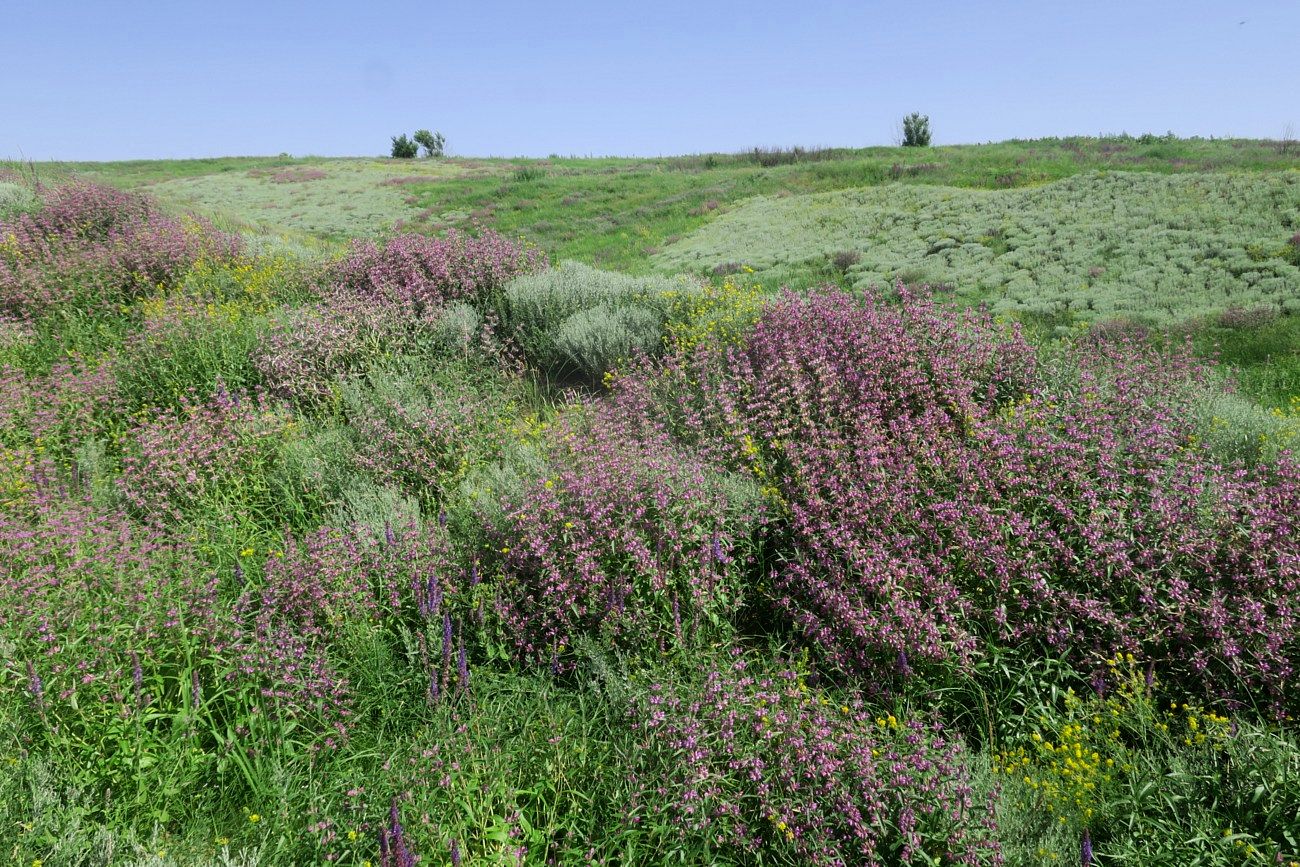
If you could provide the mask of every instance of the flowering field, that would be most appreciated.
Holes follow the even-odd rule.
[[[1109,322],[1036,344],[1016,324],[913,284],[764,291],[745,270],[712,279],[603,272],[487,229],[364,237],[324,261],[271,252],[141,195],[76,179],[39,186],[16,174],[0,177],[0,859],[23,865],[102,864],[788,864],[793,865],[1300,864],[1300,461],[1300,397],[1261,408],[1191,339]],[[1237,334],[1261,334],[1296,315],[1285,303],[1265,315],[1228,301],[1194,309]],[[1241,195],[1287,197],[1291,179],[1266,175]],[[1096,204],[1095,179],[1043,189]],[[1239,223],[1232,234],[1276,242],[1265,223]],[[298,166],[285,184],[323,183]]]

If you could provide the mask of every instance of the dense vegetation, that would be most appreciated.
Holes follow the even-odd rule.
[[[374,233],[335,249],[255,235],[227,203],[212,224],[108,185],[0,176],[0,766],[0,854],[18,864],[663,864],[1287,864],[1300,862],[1300,631],[1300,478],[1293,263],[1282,226],[1298,212],[1294,178],[1267,145],[1156,141],[1106,153],[1096,140],[881,152],[771,152],[658,161],[483,165],[405,184],[423,201],[493,212],[418,223],[438,233]],[[923,213],[1007,244],[948,256],[955,289],[914,285],[941,278],[909,258]],[[970,307],[1008,286],[1049,299],[1080,298],[1069,281],[1110,243],[1092,315],[1037,318],[1016,306]],[[917,177],[992,188],[1010,153],[1040,182],[1128,154],[1149,174],[1091,176],[1000,193],[919,187]],[[226,164],[228,181],[286,188],[332,183],[330,163]],[[917,158],[935,162],[887,187],[835,194],[882,165]],[[574,196],[570,223],[528,222],[510,201]],[[912,214],[887,242],[853,243],[863,222],[890,208]],[[1223,262],[1263,255],[1213,282],[1196,252],[1218,244]],[[639,245],[670,226],[707,228],[656,256]],[[783,292],[770,285],[782,260],[812,264]],[[126,186],[167,167],[97,167]],[[815,202],[831,220],[816,239],[798,214]],[[743,234],[788,207],[774,234]],[[1129,218],[1107,238],[1085,226]],[[767,194],[717,219],[726,201]],[[380,169],[341,163],[354,180]]]

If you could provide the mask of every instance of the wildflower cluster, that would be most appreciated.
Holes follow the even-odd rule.
[[[728,670],[711,670],[698,690],[655,684],[636,712],[646,755],[662,757],[665,767],[647,769],[629,813],[636,822],[669,814],[681,830],[706,834],[721,857],[742,862],[763,852],[786,853],[798,862],[830,865],[916,863],[980,864],[1001,862],[988,807],[972,791],[961,742],[937,724],[873,713],[856,698],[846,702],[809,687],[795,670],[754,673],[737,650]]]
[[[498,611],[520,656],[536,662],[557,664],[578,635],[603,635],[609,642],[643,652],[692,641],[725,625],[743,601],[742,560],[737,548],[757,513],[738,508],[724,479],[660,434],[630,430],[619,406],[597,407],[588,419],[575,412],[547,431],[548,476],[531,480],[516,498],[503,500],[504,520],[487,525],[490,542],[500,561],[503,588]]]
[[[1188,402],[1207,374],[1184,350],[1157,351],[1133,336],[1096,335],[1044,364],[1021,338],[979,313],[953,313],[901,288],[897,304],[879,294],[858,298],[834,290],[784,297],[766,310],[741,351],[698,350],[689,358],[620,378],[627,394],[662,396],[642,401],[652,423],[667,427],[710,459],[772,480],[789,515],[788,544],[770,573],[774,603],[826,658],[847,670],[897,676],[900,651],[919,664],[963,665],[981,635],[1019,644],[1029,640],[1076,659],[1121,651],[1164,660],[1162,673],[1219,697],[1267,696],[1278,713],[1295,712],[1292,676],[1300,656],[1294,628],[1300,573],[1293,516],[1300,512],[1300,469],[1290,460],[1248,468],[1221,464],[1194,442]]]
[[[330,282],[365,299],[392,301],[416,316],[452,301],[479,299],[498,289],[515,276],[544,268],[547,263],[545,255],[535,248],[524,248],[487,229],[476,237],[452,230],[443,239],[415,235],[399,235],[383,243],[354,241],[345,257],[329,275]]]
[[[221,233],[196,218],[174,219],[162,214],[148,198],[89,183],[76,182],[44,189],[42,209],[0,225],[0,291],[0,312],[28,319],[80,310],[94,314],[117,313],[121,304],[177,284],[196,261],[233,262],[242,247],[238,237]]]
[[[669,314],[666,326],[666,341],[680,351],[689,353],[702,343],[714,341],[732,345],[742,343],[761,315],[768,296],[757,283],[739,281],[727,277],[720,285],[706,284],[697,291],[674,293],[670,300]]]
[[[183,395],[178,410],[167,410],[136,426],[126,434],[118,488],[124,501],[143,519],[153,524],[180,522],[206,508],[230,518],[249,508],[269,514],[284,506],[285,492],[271,485],[280,461],[281,446],[296,434],[294,418],[262,398],[221,390],[206,401]]]
[[[1060,705],[1040,708],[1034,729],[1019,735],[996,756],[991,769],[1011,784],[1004,797],[1022,798],[1050,824],[1069,829],[1076,835],[1111,822],[1124,778],[1135,773],[1144,753],[1181,751],[1184,756],[1225,752],[1237,725],[1229,717],[1187,702],[1162,705],[1161,686],[1151,665],[1143,668],[1130,653],[1106,660],[1106,671],[1096,676],[1093,695],[1081,696],[1072,688],[1064,692]]]

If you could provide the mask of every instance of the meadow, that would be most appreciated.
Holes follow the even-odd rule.
[[[1299,158],[1269,143],[1144,137],[1014,142],[962,149],[778,150],[674,158],[408,161],[268,158],[7,167],[0,176],[0,831],[0,857],[21,865],[523,864],[1300,865],[1300,460]]]

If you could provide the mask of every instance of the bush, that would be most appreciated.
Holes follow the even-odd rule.
[[[832,264],[835,269],[840,272],[846,272],[852,267],[860,262],[861,258],[860,252],[853,250],[844,250],[834,254],[832,258]]]
[[[932,301],[904,296],[901,305],[832,291],[786,297],[767,308],[741,353],[705,347],[688,359],[620,378],[617,388],[639,394],[649,424],[668,428],[735,472],[749,473],[788,519],[778,565],[771,570],[772,605],[826,661],[884,691],[908,670],[968,671],[976,651],[990,641],[1090,665],[1102,654],[1125,652],[1159,660],[1161,676],[1191,693],[1269,705],[1276,714],[1294,714],[1300,704],[1291,674],[1300,664],[1300,643],[1288,625],[1297,615],[1297,545],[1290,516],[1300,511],[1300,464],[1225,465],[1197,439],[1195,400],[1210,374],[1181,350],[1158,351],[1129,337],[1096,334],[1043,365],[1019,335],[999,329],[985,314],[945,312]]]
[[[928,147],[931,142],[931,134],[928,116],[920,115],[917,111],[903,118],[903,147]]]
[[[652,828],[666,821],[676,826],[684,843],[696,838],[719,863],[781,863],[886,865],[905,864],[1001,864],[992,812],[993,798],[981,803],[972,796],[970,761],[960,740],[933,723],[873,711],[858,698],[846,699],[811,688],[799,671],[766,671],[734,650],[730,667],[709,671],[702,683],[689,688],[654,683],[635,711],[646,768],[638,770],[641,787],[630,806],[633,816]]]
[[[422,316],[425,312],[452,301],[485,302],[512,278],[543,269],[548,265],[546,255],[535,248],[523,246],[487,229],[477,237],[451,230],[442,239],[417,235],[400,235],[383,242],[353,240],[344,259],[333,268],[327,278],[334,286],[372,302],[382,301],[407,307],[407,315]]]
[[[622,362],[643,354],[655,354],[662,348],[664,328],[674,298],[698,291],[694,286],[660,277],[634,277],[602,271],[579,263],[566,262],[553,269],[517,279],[505,288],[498,307],[505,333],[514,337],[529,362],[549,377],[560,380],[573,376],[593,383]]]
[[[496,459],[509,444],[506,423],[517,407],[511,382],[483,370],[471,376],[468,368],[445,366],[432,373],[411,376],[388,370],[371,370],[364,383],[345,389],[342,404],[356,438],[356,466],[381,485],[407,492],[433,511],[468,473],[489,460]]]
[[[445,137],[439,132],[435,133],[425,129],[417,131],[412,138],[414,142],[425,149],[425,156],[429,158],[443,157],[445,147]]]
[[[743,549],[762,510],[754,490],[738,484],[673,444],[663,432],[639,428],[634,408],[617,403],[593,408],[590,420],[572,413],[546,434],[546,475],[533,475],[502,501],[503,511],[479,510],[492,547],[500,552],[501,589],[498,609],[506,642],[517,658],[567,670],[576,639],[586,636],[634,654],[639,664],[653,661],[662,650],[706,643],[728,635],[746,597],[742,583]]]
[[[419,146],[417,142],[410,139],[404,134],[392,137],[391,157],[398,159],[408,159],[415,158],[418,154]]]
[[[80,181],[45,189],[41,209],[0,224],[0,313],[30,320],[53,314],[68,318],[84,313],[96,317],[121,315],[121,305],[176,286],[196,262],[228,263],[236,260],[243,244],[238,237],[216,231],[209,223],[190,217],[177,220],[161,213],[150,198]]]
[[[125,443],[118,488],[122,498],[134,515],[150,525],[180,527],[206,523],[219,529],[239,527],[245,532],[265,531],[274,532],[286,527],[311,526],[311,519],[322,505],[319,494],[307,481],[286,472],[285,446],[300,435],[295,418],[264,400],[222,390],[208,399],[182,398],[178,409],[166,411],[130,431]]]

